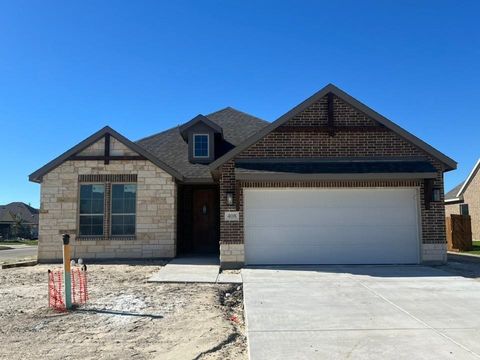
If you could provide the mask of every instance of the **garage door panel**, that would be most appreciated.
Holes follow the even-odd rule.
[[[418,230],[418,213],[414,189],[279,189],[258,190],[244,189],[244,197],[245,247],[247,264],[317,264],[405,263],[417,263],[419,255]]]
[[[320,207],[335,208],[344,206],[360,208],[368,208],[389,207],[404,208],[411,200],[415,195],[410,188],[404,189],[382,189],[378,194],[371,190],[365,189],[355,189],[355,198],[352,198],[352,191],[343,189],[323,189],[298,189],[279,190],[275,189],[257,190],[246,190],[247,192],[256,193],[256,197],[251,197],[249,207],[254,208],[262,209],[289,207],[293,208],[297,207],[302,208],[316,208]],[[292,204],[292,192],[294,192],[296,201]],[[268,202],[262,201],[268,198]],[[396,200],[392,204],[392,199]]]
[[[300,208],[269,209],[249,209],[249,215],[246,219],[246,226],[286,226],[301,225],[306,226],[320,222],[323,224],[332,224],[340,226],[355,225],[365,225],[382,226],[386,224],[390,225],[407,226],[411,225],[415,226],[417,222],[417,214],[411,211],[407,211],[395,207],[383,208],[372,208],[365,212],[365,208],[360,209],[352,208],[335,208],[327,209],[323,208],[311,209]]]
[[[383,231],[377,231],[376,227],[360,226],[343,226],[341,237],[338,236],[338,227],[334,226],[318,226],[312,225],[307,227],[298,227],[290,226],[270,228],[271,227],[256,227],[249,238],[253,242],[261,242],[268,238],[268,244],[275,246],[279,246],[286,244],[293,246],[318,246],[326,249],[338,245],[366,247],[376,245],[380,242],[386,240],[385,235]],[[410,229],[403,226],[392,226],[385,228],[390,232],[395,232],[395,237],[409,238],[413,235]],[[402,245],[402,242],[390,242],[388,246],[392,247],[398,244]],[[362,235],[363,234],[368,234],[368,236]]]

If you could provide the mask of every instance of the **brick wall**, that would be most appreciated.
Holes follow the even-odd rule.
[[[356,110],[346,103],[337,97],[333,95],[334,115],[334,123],[338,126],[378,126],[377,123],[362,113]],[[304,111],[293,118],[284,125],[311,126],[327,125],[327,120],[328,104],[327,97],[324,97]]]
[[[464,204],[468,204],[469,214],[471,216],[472,236],[473,241],[480,241],[480,181],[480,177],[477,173],[463,194]],[[446,216],[449,216],[451,214],[460,214],[459,204],[453,204],[451,205],[446,205],[445,208],[446,212]]]
[[[107,165],[100,161],[67,161],[44,176],[41,186],[41,204],[39,226],[39,249],[38,253],[39,261],[47,261],[58,260],[62,259],[61,233],[70,233],[71,241],[74,257],[105,259],[106,258],[162,258],[174,257],[176,253],[176,185],[172,176],[148,161],[114,161]],[[79,176],[89,174],[137,174],[137,193],[136,238],[128,240],[85,240],[77,238]],[[115,150],[121,151],[121,143]]]
[[[450,205],[445,205],[445,216],[448,217],[452,214],[460,214],[459,208],[459,204],[454,204]]]
[[[235,158],[296,158],[300,157],[313,158],[358,157],[424,157],[429,159],[438,171],[434,186],[441,190],[442,202],[432,203],[429,210],[425,209],[423,189],[423,180],[414,183],[420,189],[422,245],[422,252],[426,260],[445,261],[445,225],[443,199],[443,166],[423,151],[350,106],[338,98],[334,96],[334,124],[338,127],[333,137],[322,131],[309,131],[306,127],[325,126],[327,122],[327,99],[325,97],[318,102],[290,120],[282,126],[239,154]],[[361,182],[330,182],[250,183],[240,183],[235,180],[234,167],[234,159],[220,167],[221,233],[221,244],[243,244],[243,206],[242,187],[251,186],[271,187],[280,186],[308,187],[312,186],[335,187],[353,187],[377,186],[378,182],[365,181]],[[231,211],[240,210],[240,222],[225,222],[223,218],[224,211]],[[226,205],[226,192],[239,192],[236,197],[239,205],[231,206]],[[406,182],[384,181],[381,186],[405,186]],[[299,131],[291,131],[295,126]]]

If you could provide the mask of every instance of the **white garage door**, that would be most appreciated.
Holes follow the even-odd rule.
[[[419,262],[419,219],[416,193],[416,189],[405,188],[337,189],[310,188],[294,189],[244,189],[245,256],[247,265],[274,264],[406,264]]]

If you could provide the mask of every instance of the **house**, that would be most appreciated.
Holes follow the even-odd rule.
[[[109,258],[170,258],[184,254],[218,253],[222,267],[229,268],[260,264],[395,264],[439,263],[446,261],[445,216],[442,173],[456,168],[456,162],[336,87],[330,84],[271,123],[228,107],[208,115],[199,115],[182,125],[134,142],[107,126],[30,175],[30,180],[41,184],[39,261],[48,261],[61,259],[61,233],[70,233],[75,257],[100,259]]]
[[[15,237],[20,237],[33,239],[38,237],[38,225],[39,219],[38,210],[22,202],[13,202],[6,205],[0,205],[0,237],[4,239],[9,239]]]
[[[447,193],[445,195],[445,208],[446,216],[453,214],[470,215],[471,219],[472,234],[472,238],[475,242],[480,240],[480,177],[478,174],[480,167],[480,159],[479,159],[465,181],[459,184]]]

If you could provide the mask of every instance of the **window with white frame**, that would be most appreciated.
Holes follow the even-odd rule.
[[[209,156],[209,135],[207,134],[194,134],[193,137],[193,156],[196,158],[208,158]]]

